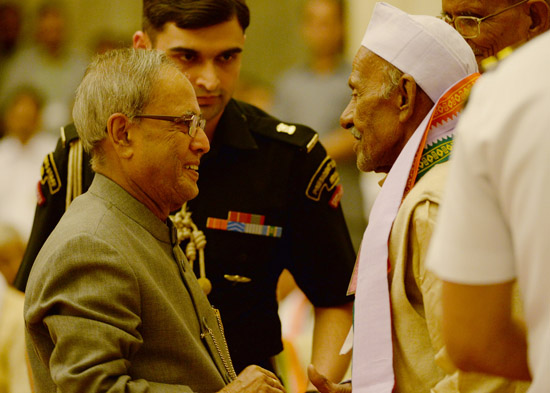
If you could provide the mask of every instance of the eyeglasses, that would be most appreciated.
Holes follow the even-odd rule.
[[[132,118],[145,118],[149,119],[158,120],[169,121],[177,125],[184,124],[189,128],[186,134],[193,138],[195,137],[197,133],[199,128],[204,130],[206,124],[206,120],[202,116],[202,114],[186,114],[182,116],[175,116],[153,115],[136,115]]]
[[[522,0],[495,13],[489,15],[482,18],[471,16],[457,16],[452,18],[447,14],[441,14],[440,19],[442,19],[446,22],[451,25],[466,39],[472,39],[478,37],[480,34],[480,26],[481,22],[498,15],[506,11],[525,3],[530,0]]]

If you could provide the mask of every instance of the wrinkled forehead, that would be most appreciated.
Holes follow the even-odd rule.
[[[383,73],[385,68],[383,66],[388,63],[375,53],[365,47],[361,46],[355,56],[353,61],[351,74],[348,81],[349,85],[352,89],[371,81],[383,83]]]
[[[442,10],[447,13],[455,15],[464,15],[481,16],[510,5],[516,2],[518,0],[442,0]]]
[[[200,111],[192,84],[184,74],[180,71],[176,64],[163,66],[159,73],[158,79],[154,85],[149,102],[146,107],[153,107],[170,114],[182,114],[186,112],[200,113]]]

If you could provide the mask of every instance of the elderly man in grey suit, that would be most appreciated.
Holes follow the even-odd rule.
[[[279,392],[285,391],[274,374],[256,366],[249,366],[237,377],[233,369],[219,316],[209,303],[177,242],[175,232],[168,217],[169,213],[197,195],[200,158],[210,149],[200,111],[191,83],[165,55],[155,51],[125,49],[110,52],[95,59],[89,67],[77,93],[73,116],[85,150],[91,153],[93,170],[97,173],[89,190],[73,202],[43,247],[32,269],[26,294],[25,315],[28,349],[36,392]]]

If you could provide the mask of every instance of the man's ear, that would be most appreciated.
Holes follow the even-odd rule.
[[[138,31],[134,33],[133,38],[133,48],[138,49],[152,49],[152,43],[149,37],[146,32],[140,31]]]
[[[408,121],[414,113],[416,97],[417,93],[417,87],[416,83],[414,79],[411,75],[407,74],[403,74],[399,80],[398,89],[398,94],[399,120],[402,124]]]
[[[133,139],[131,133],[131,123],[126,115],[119,113],[115,113],[110,116],[107,123],[107,137],[117,155],[122,158],[130,158],[133,154]]]
[[[529,13],[531,20],[531,24],[529,28],[529,37],[530,39],[546,31],[550,28],[550,7],[548,3],[544,0],[532,0],[527,3],[529,7]]]

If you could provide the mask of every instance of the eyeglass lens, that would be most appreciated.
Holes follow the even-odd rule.
[[[479,21],[474,18],[464,17],[460,17],[455,19],[454,24],[457,31],[465,38],[476,38],[479,34]]]

